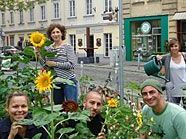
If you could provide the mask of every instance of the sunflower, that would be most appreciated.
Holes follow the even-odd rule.
[[[108,100],[108,106],[112,108],[114,108],[118,106],[118,100],[113,98],[112,98]]]
[[[142,121],[142,115],[141,111],[138,111],[137,114],[137,118],[136,118],[138,125],[138,127],[142,127],[143,122]]]
[[[30,41],[34,46],[39,48],[42,47],[46,40],[46,37],[44,36],[45,35],[39,32],[33,32],[30,36]]]
[[[51,91],[52,85],[52,79],[51,72],[50,71],[46,72],[46,70],[43,71],[38,74],[38,78],[37,76],[35,81],[36,87],[39,91],[41,93],[45,91]]]
[[[63,111],[68,112],[76,112],[78,109],[78,104],[74,101],[70,100],[66,100],[68,101],[63,102],[62,107]]]

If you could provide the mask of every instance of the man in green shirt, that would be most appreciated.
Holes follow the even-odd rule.
[[[168,102],[165,101],[163,94],[162,86],[157,80],[151,79],[146,79],[141,85],[141,93],[143,100],[146,105],[143,108],[143,115],[149,118],[153,118],[153,119],[155,123],[152,127],[152,134],[154,134],[164,139],[186,139],[186,111],[181,107],[175,104]],[[146,139],[147,138],[147,134],[140,138]]]

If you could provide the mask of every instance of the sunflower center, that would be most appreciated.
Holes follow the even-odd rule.
[[[38,35],[34,37],[33,40],[34,43],[40,43],[42,39],[43,38],[39,35]]]

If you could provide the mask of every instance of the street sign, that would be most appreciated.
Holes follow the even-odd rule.
[[[112,21],[113,17],[112,18],[112,14],[107,14],[109,15],[104,15],[103,18],[103,20],[107,20]]]

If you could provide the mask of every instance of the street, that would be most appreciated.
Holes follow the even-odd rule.
[[[88,64],[84,64],[82,68],[80,65],[77,66],[76,71],[77,77],[80,78],[81,74],[83,75],[87,75],[91,77],[95,82],[95,84],[102,85],[106,84],[105,83],[105,81],[108,77],[110,71],[111,72],[111,76],[112,82],[108,85],[115,88],[117,83],[116,78],[115,69],[110,67],[109,65],[100,65]],[[124,86],[125,86],[130,82],[135,82],[140,83],[144,81],[148,77],[143,70],[143,66],[142,64],[139,71],[138,68],[136,64],[134,65],[132,65],[129,61],[128,63],[124,65]]]

